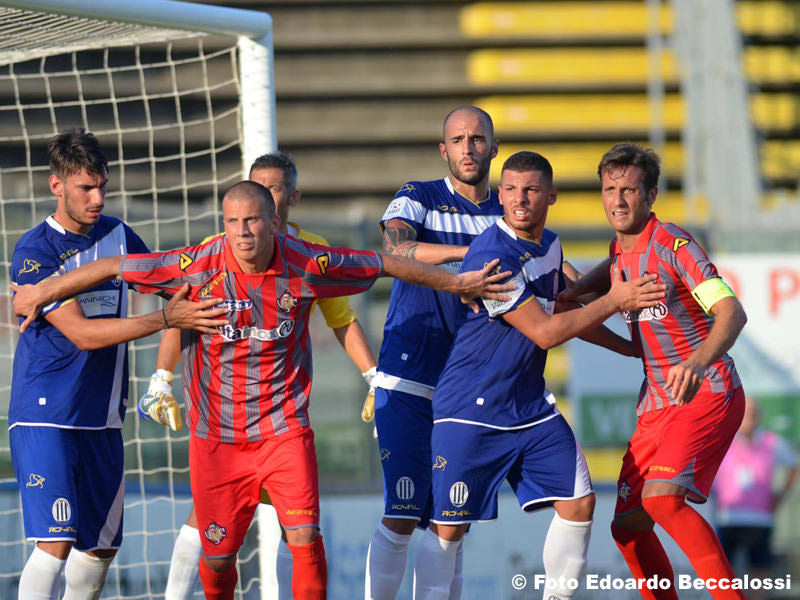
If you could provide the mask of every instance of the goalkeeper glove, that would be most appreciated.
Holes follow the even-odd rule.
[[[173,396],[172,387],[173,374],[170,370],[157,369],[151,377],[148,390],[140,399],[138,405],[138,411],[141,417],[167,426],[174,431],[180,430],[183,424],[181,416],[180,406]]]
[[[377,367],[372,367],[361,375],[370,387],[363,406],[361,417],[364,422],[370,422],[374,420],[375,387],[371,385],[373,379],[377,372]]]

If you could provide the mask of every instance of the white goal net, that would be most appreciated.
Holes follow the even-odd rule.
[[[259,154],[275,149],[274,106],[270,20],[267,14],[162,0],[105,3],[59,0],[17,3],[0,1],[0,362],[0,597],[16,598],[19,575],[33,545],[25,541],[19,499],[8,446],[8,410],[12,361],[18,334],[8,292],[10,258],[18,238],[54,211],[55,203],[48,187],[47,140],[59,131],[82,126],[97,136],[109,160],[109,182],[104,213],[122,218],[156,251],[194,243],[217,231],[219,194],[243,176],[243,167]],[[125,425],[126,491],[123,544],[109,574],[103,598],[149,598],[163,596],[173,540],[189,512],[188,431],[171,434],[167,428],[139,420],[134,407],[154,369],[157,336],[130,345],[131,384]],[[240,556],[240,597],[258,597],[257,543],[251,532]],[[152,311],[160,300],[132,293],[130,314]]]

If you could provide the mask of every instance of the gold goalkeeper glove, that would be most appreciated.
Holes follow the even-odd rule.
[[[370,422],[374,420],[375,387],[372,386],[371,383],[377,372],[377,367],[372,367],[361,375],[370,387],[363,406],[361,415],[363,422]]]
[[[151,377],[148,390],[140,399],[138,403],[138,413],[144,418],[167,426],[174,431],[180,430],[183,424],[181,414],[180,406],[174,397],[172,391],[172,385],[173,375],[171,371],[158,368]]]

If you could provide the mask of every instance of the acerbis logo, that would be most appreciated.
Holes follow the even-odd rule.
[[[268,330],[247,326],[240,328],[235,328],[230,325],[221,326],[219,329],[221,335],[228,341],[236,341],[241,339],[252,338],[258,339],[262,341],[272,341],[290,336],[294,328],[295,320],[289,319],[280,324],[277,328]]]
[[[453,484],[450,489],[449,495],[451,503],[456,507],[460,507],[464,505],[469,497],[469,493],[467,485],[463,482],[460,481]]]
[[[403,501],[407,501],[413,498],[415,490],[414,484],[411,478],[404,476],[397,481],[396,488],[396,494],[399,499]]]
[[[69,501],[64,497],[58,499],[53,503],[51,512],[54,519],[57,523],[67,523],[71,518],[71,507]]]

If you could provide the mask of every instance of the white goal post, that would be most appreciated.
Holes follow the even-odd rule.
[[[253,158],[277,148],[271,16],[262,12],[167,0],[0,0],[0,597],[16,597],[17,581],[32,546],[25,542],[19,497],[11,464],[7,430],[12,361],[18,334],[8,292],[10,259],[18,238],[53,212],[54,202],[48,188],[47,140],[55,134],[69,127],[84,127],[97,136],[110,161],[105,213],[124,219],[155,251],[198,242],[219,228],[219,196],[224,189],[244,177]],[[150,598],[163,596],[172,543],[189,510],[187,430],[174,434],[157,425],[140,421],[134,408],[154,367],[157,336],[129,345],[131,384],[124,430],[126,463],[125,538],[108,577],[102,598]],[[258,542],[250,534],[240,555],[239,598],[259,598],[260,582],[271,575],[259,572]],[[151,311],[160,301],[133,293],[130,313]]]

